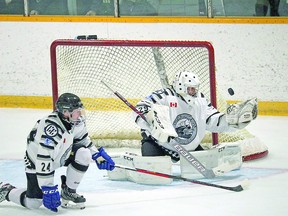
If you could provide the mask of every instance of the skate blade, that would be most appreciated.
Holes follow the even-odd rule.
[[[67,200],[64,200],[62,199],[61,207],[65,208],[76,209],[85,209],[85,202],[81,203],[75,203],[71,201]]]

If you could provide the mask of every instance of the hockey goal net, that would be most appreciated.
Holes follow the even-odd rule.
[[[104,80],[113,90],[117,91],[127,99],[130,103],[135,105],[138,101],[152,92],[170,84],[174,77],[175,72],[183,70],[192,71],[198,75],[201,81],[200,91],[205,95],[218,110],[225,112],[227,104],[216,87],[214,52],[213,46],[209,42],[193,41],[139,41],[117,40],[56,40],[51,45],[51,58],[52,80],[53,100],[54,104],[60,94],[68,91],[81,97],[86,109],[88,131],[97,146],[120,147],[140,147],[140,130],[133,120],[131,110],[100,82]],[[244,160],[250,160],[265,156],[268,152],[267,147],[260,142],[258,138],[254,136],[244,129],[234,133],[207,134],[203,142],[207,145],[226,142],[230,143],[235,142],[240,143]]]

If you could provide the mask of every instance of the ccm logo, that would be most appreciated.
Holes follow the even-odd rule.
[[[133,158],[132,157],[124,156],[124,159],[129,161],[133,161]]]
[[[57,192],[59,190],[57,189],[53,190],[47,191],[43,191],[44,194],[53,194]]]

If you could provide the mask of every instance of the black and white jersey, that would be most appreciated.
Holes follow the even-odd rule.
[[[178,94],[171,88],[166,88],[154,92],[148,96],[144,99],[137,103],[136,107],[139,111],[145,115],[149,112],[153,104],[157,104],[164,105],[169,107],[169,111],[171,122],[176,131],[179,136],[175,139],[179,144],[184,145],[187,150],[190,151],[194,150],[201,142],[205,135],[206,130],[212,132],[223,132],[234,131],[235,129],[231,128],[226,121],[224,113],[221,113],[210,104],[206,99],[202,93],[198,93],[196,97],[193,98],[193,105],[189,104]],[[135,115],[135,121],[142,130],[146,131],[146,135],[151,135],[150,130],[151,132],[150,126],[138,116]],[[162,145],[167,148],[171,149],[167,142],[167,144]]]
[[[40,187],[44,185],[54,185],[54,173],[56,169],[64,165],[66,160],[70,156],[71,150],[73,145],[80,145],[85,147],[90,148],[91,154],[97,152],[97,148],[93,146],[88,134],[85,122],[82,122],[76,125],[71,125],[67,122],[62,122],[59,117],[57,112],[54,112],[38,121],[37,122],[34,127],[31,131],[27,139],[27,149],[25,157],[26,167],[26,172],[32,173],[36,173],[38,181]]]

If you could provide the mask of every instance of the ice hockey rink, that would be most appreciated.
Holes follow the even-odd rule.
[[[59,208],[58,213],[54,213],[43,207],[32,211],[6,201],[0,203],[0,215],[21,215],[25,216],[42,215],[75,215],[120,216],[141,215],[158,216],[165,215],[226,216],[248,216],[252,215],[271,216],[288,216],[288,210],[287,204],[288,196],[288,117],[260,116],[246,128],[268,146],[270,152],[266,158],[245,162],[240,170],[235,171],[208,181],[215,184],[231,186],[238,185],[245,179],[249,179],[250,184],[248,188],[241,192],[234,192],[212,187],[198,185],[178,180],[169,185],[142,185],[126,181],[112,181],[108,180],[106,171],[99,171],[95,164],[91,164],[78,190],[79,193],[84,195],[87,200],[85,210]],[[25,149],[27,135],[37,120],[50,112],[49,110],[20,109],[11,109],[1,108],[0,112],[1,120],[0,128],[1,134],[0,149],[0,181],[8,182],[17,187],[25,187],[26,183],[24,169],[23,156]],[[111,154],[128,151],[139,152],[139,149],[105,149]],[[65,168],[56,171],[56,183],[60,184],[60,175],[65,172]]]

